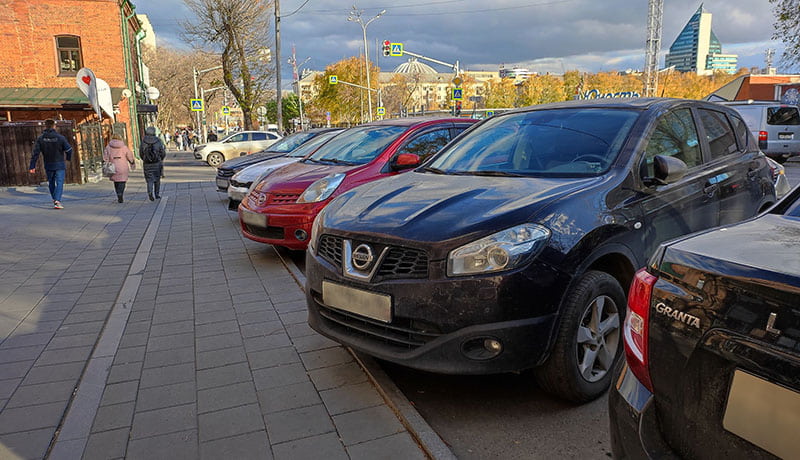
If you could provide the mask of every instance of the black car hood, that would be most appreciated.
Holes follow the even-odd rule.
[[[670,244],[667,250],[671,255],[669,260],[684,260],[691,265],[716,273],[755,279],[781,280],[786,285],[800,286],[800,258],[797,253],[800,246],[800,221],[794,218],[771,214],[767,214],[761,217],[730,226],[713,230]]]
[[[528,221],[548,204],[559,198],[578,190],[587,188],[601,178],[562,179],[517,177],[459,176],[411,172],[367,184],[343,194],[326,207],[325,227],[345,232],[367,233],[424,242],[455,240],[490,234]]]
[[[287,153],[283,152],[262,151],[262,152],[242,156],[226,160],[217,168],[221,170],[230,169],[242,169],[247,166],[270,159],[280,157],[287,155]]]

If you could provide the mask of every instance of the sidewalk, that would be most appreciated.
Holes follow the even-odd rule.
[[[190,154],[170,152],[161,201],[149,202],[138,170],[131,175],[124,204],[117,204],[110,182],[65,187],[64,210],[52,210],[45,188],[0,189],[0,428],[0,458],[141,458],[322,459],[425,458],[424,453],[347,350],[313,332],[307,325],[304,294],[273,248],[241,238],[235,213],[229,212],[213,181],[214,170],[188,159]]]

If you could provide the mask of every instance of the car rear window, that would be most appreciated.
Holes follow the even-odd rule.
[[[797,107],[790,107],[784,106],[782,107],[769,107],[767,110],[767,124],[774,125],[800,125],[800,116]]]
[[[738,148],[731,126],[724,113],[712,110],[703,109],[699,109],[700,119],[705,131],[706,137],[710,148],[711,158],[716,159],[736,152]]]
[[[736,105],[732,106],[742,117],[750,131],[756,130],[760,130],[761,126],[761,120],[763,116],[764,109],[763,106],[748,106]]]
[[[538,110],[499,116],[484,122],[437,156],[427,167],[446,173],[485,175],[524,175],[562,177],[591,176],[600,174],[608,169],[616,158],[629,132],[639,115],[636,110],[580,107],[573,108]]]
[[[309,160],[320,162],[355,164],[366,164],[373,160],[381,153],[408,128],[404,126],[364,126],[349,129],[334,138],[310,156]]]

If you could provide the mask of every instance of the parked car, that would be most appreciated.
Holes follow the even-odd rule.
[[[678,236],[751,217],[776,201],[768,164],[735,110],[707,102],[671,99],[607,99],[542,105],[496,115],[472,128],[415,171],[342,193],[315,220],[306,257],[306,290],[310,327],[334,340],[378,358],[414,368],[447,374],[482,374],[535,369],[534,374],[544,389],[571,401],[584,402],[600,396],[610,384],[612,367],[621,354],[620,326],[625,310],[625,288],[659,243]]]
[[[206,162],[213,167],[217,167],[222,164],[225,160],[240,156],[241,152],[248,154],[263,150],[283,137],[274,132],[258,131],[244,131],[231,134],[225,138],[217,142],[211,142],[196,146],[194,150],[194,158]]]
[[[800,113],[797,106],[784,104],[776,101],[757,101],[749,100],[742,101],[718,102],[738,111],[754,135],[758,140],[760,149],[769,157],[782,164],[789,158],[800,154]]]
[[[361,184],[391,176],[415,167],[446,144],[459,133],[476,121],[467,119],[432,118],[408,118],[377,121],[348,129],[335,137],[303,161],[284,166],[268,176],[252,190],[238,208],[243,234],[253,240],[300,250],[306,249],[313,220],[331,199]]]
[[[227,192],[229,186],[230,178],[239,171],[248,166],[270,159],[286,155],[321,133],[327,132],[339,128],[321,128],[297,132],[278,141],[261,151],[247,155],[238,156],[225,161],[217,167],[216,184],[219,192]]]
[[[775,187],[776,195],[777,198],[781,198],[787,194],[791,189],[785,173],[785,167],[771,158],[767,157],[768,162]]]
[[[227,191],[229,200],[229,210],[236,210],[241,202],[252,189],[257,184],[272,172],[281,167],[301,160],[313,152],[340,132],[340,128],[331,128],[320,132],[314,137],[293,150],[288,154],[270,158],[245,167],[231,177],[229,186]]]
[[[665,243],[655,253],[646,267],[637,273],[631,288],[623,335],[627,362],[619,365],[610,394],[611,442],[614,458],[797,458],[800,446],[800,269],[800,186],[768,212],[756,218]]]

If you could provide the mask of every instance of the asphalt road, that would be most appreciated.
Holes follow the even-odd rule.
[[[382,362],[384,369],[426,420],[460,459],[481,459],[486,458],[513,459],[517,458],[534,459],[576,458],[597,459],[610,457],[606,396],[586,405],[578,406],[555,399],[539,389],[530,373],[486,376],[446,376],[416,371]],[[800,183],[800,161],[786,163],[786,174],[792,187]],[[292,251],[290,257],[303,269],[304,252]]]

